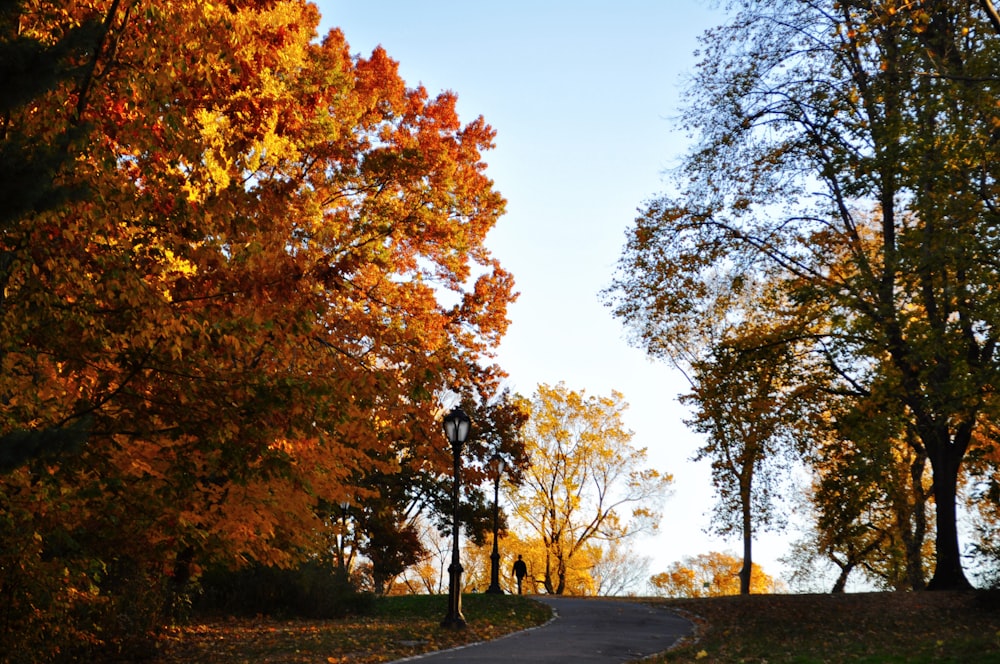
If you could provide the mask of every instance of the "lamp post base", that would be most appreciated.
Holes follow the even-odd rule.
[[[463,617],[459,616],[456,617],[448,616],[441,622],[441,627],[444,628],[458,630],[466,628],[467,624]]]
[[[495,547],[494,550],[490,557],[491,559],[491,582],[489,588],[483,593],[488,594],[505,594],[499,584],[499,563],[500,555]],[[494,544],[496,541],[496,537],[494,537]]]
[[[462,565],[457,561],[457,554],[453,559],[452,563],[449,567],[450,576],[449,591],[449,602],[448,613],[440,625],[445,628],[458,629],[464,629],[467,623],[462,614],[461,605],[461,577],[463,570]]]

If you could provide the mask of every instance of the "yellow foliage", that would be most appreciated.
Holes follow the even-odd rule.
[[[667,494],[672,477],[644,467],[647,450],[631,447],[632,432],[625,427],[622,415],[627,406],[622,395],[614,391],[610,397],[588,397],[585,393],[568,390],[562,383],[556,386],[540,385],[530,402],[530,417],[525,432],[526,449],[532,461],[515,500],[515,511],[524,531],[540,542],[545,556],[540,564],[546,589],[552,593],[575,592],[585,594],[596,587],[588,571],[593,562],[588,555],[588,547],[599,540],[620,540],[631,534],[653,529],[660,518],[658,507]]]
[[[660,594],[671,597],[710,597],[740,594],[740,572],[743,567],[743,560],[728,553],[712,552],[688,557],[681,561],[671,564],[667,571],[653,575],[650,579],[650,585]],[[761,567],[753,562],[750,589],[751,594],[766,594],[774,592],[775,582]]]

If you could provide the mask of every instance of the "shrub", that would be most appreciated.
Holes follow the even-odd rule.
[[[315,619],[341,618],[350,615],[366,615],[373,611],[374,599],[369,593],[360,593],[341,570],[319,562],[310,561],[293,570],[256,565],[237,570],[218,568],[207,570],[200,580],[200,592],[194,601],[194,610],[198,612],[246,616],[261,615]]]

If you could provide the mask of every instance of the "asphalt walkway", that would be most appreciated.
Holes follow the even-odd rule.
[[[693,631],[693,624],[667,609],[621,600],[543,596],[533,598],[555,608],[555,618],[543,626],[519,632],[491,641],[409,658],[403,661],[419,664],[435,664],[443,662],[466,662],[478,664],[549,664],[582,663],[606,664],[635,661],[669,649],[677,640]]]

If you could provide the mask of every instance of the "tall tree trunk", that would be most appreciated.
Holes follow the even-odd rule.
[[[559,540],[561,533],[556,529],[557,517],[556,513],[550,502],[547,512],[549,533],[547,537],[543,534],[543,544],[546,550],[544,584],[545,589],[548,594],[557,594],[556,589],[557,585],[553,578],[557,575],[553,572],[552,562],[553,557],[557,559],[556,550],[559,545]]]
[[[741,498],[742,502],[742,514],[743,526],[742,530],[743,544],[743,566],[739,574],[740,578],[740,591],[741,595],[749,595],[751,592],[752,570],[752,539],[753,537],[749,486]]]
[[[547,593],[551,595],[555,593],[555,585],[553,582],[553,574],[551,560],[552,556],[550,551],[547,548],[545,562],[545,569],[543,585]]]
[[[958,537],[956,505],[958,476],[965,453],[968,448],[977,417],[975,412],[965,414],[953,432],[946,415],[940,415],[924,407],[928,389],[933,392],[936,384],[926,389],[911,362],[898,326],[890,325],[889,346],[895,365],[903,377],[903,388],[908,395],[907,404],[913,413],[919,440],[923,447],[917,453],[925,452],[931,463],[936,519],[936,564],[933,577],[927,586],[927,590],[962,590],[972,588],[962,569]],[[939,358],[937,374],[944,374],[941,383],[945,383],[948,377],[943,358]]]
[[[927,586],[927,590],[964,590],[972,587],[965,575],[962,566],[958,536],[956,504],[957,500],[957,486],[959,470],[968,441],[966,430],[971,434],[971,426],[963,426],[951,441],[936,438],[933,445],[927,445],[934,478],[933,491],[936,513],[936,564],[933,576]]]
[[[564,548],[561,542],[557,542],[554,555],[556,566],[555,573],[556,583],[554,594],[562,596],[565,591],[567,580],[567,556]]]

